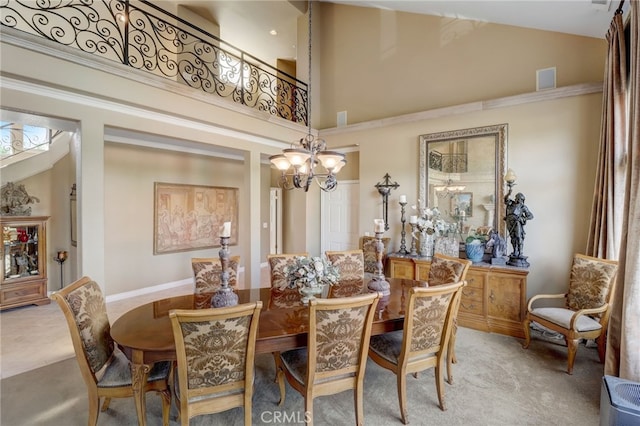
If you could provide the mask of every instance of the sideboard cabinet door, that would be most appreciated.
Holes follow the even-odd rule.
[[[488,276],[487,289],[487,317],[492,331],[517,337],[524,338],[524,334],[522,326],[522,321],[524,317],[524,313],[526,292],[526,274],[515,271],[504,272],[500,271],[494,271]]]

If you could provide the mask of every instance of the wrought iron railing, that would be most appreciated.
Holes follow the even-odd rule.
[[[446,173],[465,173],[468,169],[468,161],[467,154],[444,154],[434,150],[429,153],[429,168]]]
[[[45,38],[70,47],[175,81],[203,91],[297,123],[308,124],[308,86],[294,77],[233,46],[204,30],[196,27],[185,20],[161,9],[149,1],[139,0],[134,3],[127,0],[0,0],[0,24]]]
[[[47,151],[53,139],[63,132],[57,130],[44,128],[7,122],[0,122],[0,161],[4,160],[25,152],[30,152],[34,153]]]

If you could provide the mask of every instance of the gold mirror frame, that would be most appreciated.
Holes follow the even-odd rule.
[[[506,172],[506,160],[508,124],[501,124],[420,135],[419,140],[419,199],[425,201],[427,206],[431,206],[433,201],[429,199],[429,186],[428,145],[437,142],[454,142],[460,140],[466,140],[468,144],[473,144],[474,139],[490,137],[494,137],[494,163],[495,167],[494,196],[494,203],[493,226],[503,237],[505,233],[505,224],[502,219],[504,208],[504,176]]]

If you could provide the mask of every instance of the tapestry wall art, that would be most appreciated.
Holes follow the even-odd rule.
[[[231,221],[231,235],[229,245],[236,245],[238,241],[238,188],[206,186],[154,182],[154,254],[161,254],[210,248],[220,246],[220,229],[224,222]]]

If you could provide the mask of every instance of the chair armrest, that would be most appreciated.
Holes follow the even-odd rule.
[[[527,312],[530,312],[532,309],[532,305],[534,301],[541,299],[556,299],[565,298],[567,294],[541,294],[533,296],[529,300],[527,306]]]
[[[605,302],[602,306],[597,308],[583,309],[575,312],[572,317],[570,321],[569,328],[575,331],[578,331],[574,327],[580,317],[584,315],[588,315],[605,312],[608,308],[609,304]]]

